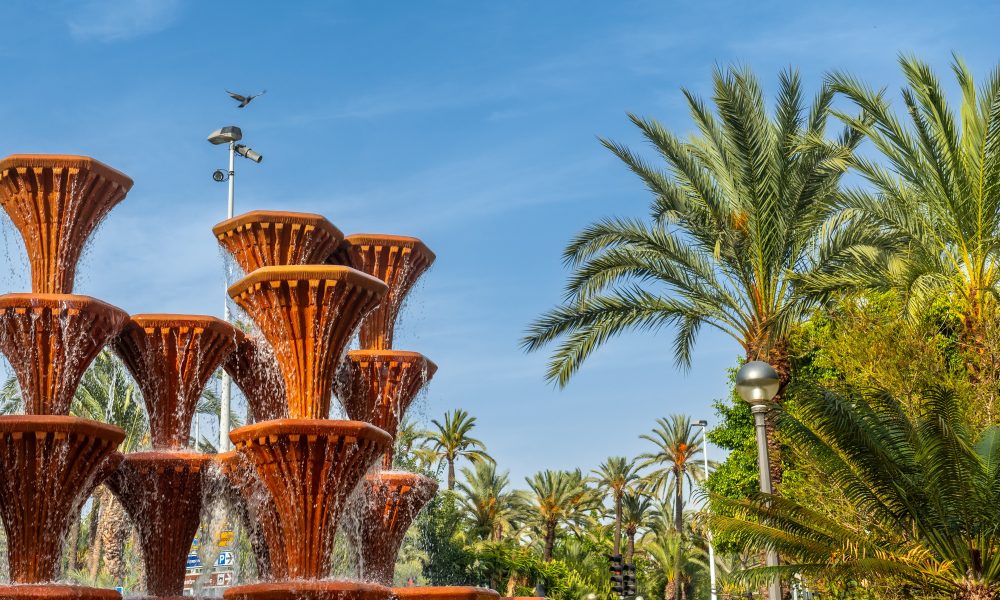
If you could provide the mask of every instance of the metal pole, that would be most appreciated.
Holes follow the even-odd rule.
[[[220,419],[220,429],[219,452],[229,451],[230,412],[231,402],[231,377],[223,370],[221,384]],[[234,184],[235,142],[229,142],[228,192],[227,219],[231,219],[234,215]],[[224,306],[224,320],[229,322],[231,318],[227,296]]]
[[[708,538],[709,563],[710,571],[710,580],[711,600],[717,600],[716,572],[714,558],[714,551],[711,528],[707,530]],[[702,425],[703,450],[704,466],[704,470],[706,482],[709,476],[709,460],[707,454],[707,427]]]
[[[760,491],[765,494],[772,494],[772,487],[768,451],[766,425],[766,414],[768,410],[768,406],[764,404],[758,404],[751,407],[755,422],[757,444],[758,448],[758,461],[760,480]],[[769,600],[781,600],[780,581],[776,578],[770,582],[768,589]],[[767,553],[766,566],[778,566],[778,561],[777,553],[771,548]]]

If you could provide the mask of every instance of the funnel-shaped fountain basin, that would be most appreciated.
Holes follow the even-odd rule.
[[[266,539],[280,539],[281,533],[277,510],[267,490],[256,476],[251,465],[234,450],[216,455],[215,459],[222,477],[221,483],[228,504],[234,511],[237,518],[244,526],[247,531],[259,578],[266,581],[274,577]],[[287,574],[287,566],[281,566],[278,571]]]
[[[261,338],[245,334],[236,329],[236,350],[227,356],[222,366],[242,391],[246,399],[251,423],[288,417],[284,381],[272,348]]]
[[[388,349],[392,347],[395,323],[400,309],[406,296],[416,281],[433,263],[435,256],[420,239],[411,237],[369,234],[355,234],[344,238],[353,267],[385,282],[388,286],[388,292],[376,310],[372,311],[362,323],[360,331],[361,347],[365,349]]]
[[[295,582],[261,583],[234,587],[227,590],[224,594],[225,600],[389,600],[394,596],[391,589],[376,585],[357,582],[339,581],[293,581]]]
[[[360,504],[357,514],[358,526],[348,529],[350,539],[360,558],[359,570],[362,579],[392,586],[397,555],[404,537],[412,522],[423,507],[436,493],[439,484],[433,479],[419,474],[389,471],[368,475],[362,483],[358,500]]]
[[[241,457],[251,466],[253,473],[266,488],[277,514],[277,527],[264,527],[273,576],[280,579],[318,579],[329,575],[334,534],[346,500],[366,471],[391,442],[390,436],[372,425],[360,422],[305,419],[285,419],[255,424],[236,429],[229,434]],[[274,557],[283,557],[287,564],[279,564]]]
[[[11,580],[17,583],[42,583],[56,580],[59,574],[60,560],[64,538],[87,495],[95,485],[95,474],[103,469],[115,449],[124,438],[123,430],[106,424],[67,416],[0,416],[0,512],[8,538],[8,556]]]
[[[229,294],[257,325],[273,350],[284,380],[289,417],[322,419],[328,417],[335,369],[349,339],[361,319],[384,295],[387,286],[380,281],[350,268],[338,266],[278,266],[260,268],[229,287]]]
[[[393,588],[394,594],[398,600],[497,600],[501,597],[496,591],[487,588],[451,586],[416,586],[410,587]]]
[[[384,430],[395,438],[401,418],[419,392],[435,373],[437,366],[420,353],[394,350],[357,350],[349,352],[338,376],[336,392],[350,419],[368,422]],[[391,469],[393,452],[391,447],[386,453],[383,462],[383,468]]]
[[[126,312],[89,296],[55,294],[7,294],[0,297],[0,350],[8,359],[18,379],[26,414],[68,414],[75,391],[85,370],[109,340],[121,330],[128,318]]]
[[[252,211],[221,222],[214,227],[213,231],[219,242],[233,257],[246,274],[266,266],[321,264],[339,247],[344,238],[343,233],[322,216],[317,214],[279,211]]]
[[[23,238],[31,268],[33,293],[71,293],[78,261],[88,238],[107,213],[125,197],[134,182],[124,174],[89,157],[56,155],[12,155],[0,161],[0,204],[10,217]]]
[[[181,596],[183,592],[186,560],[199,524],[202,504],[202,490],[210,455],[185,452],[145,452],[128,454],[116,470],[105,483],[120,501],[139,532],[144,568],[146,593],[151,596]]]
[[[133,316],[113,343],[114,350],[129,370],[141,390],[149,418],[152,445],[154,449],[180,450],[188,445],[191,424],[198,402],[206,383],[225,358],[235,347],[235,330],[230,324],[210,316],[187,315],[143,314]]]

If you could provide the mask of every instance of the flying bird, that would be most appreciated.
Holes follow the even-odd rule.
[[[253,99],[262,95],[266,93],[266,90],[261,91],[260,93],[246,96],[239,94],[226,90],[227,93],[235,100],[240,103],[237,108],[243,108],[247,106]]]

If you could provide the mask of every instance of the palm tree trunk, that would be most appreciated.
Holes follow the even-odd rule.
[[[627,535],[627,543],[626,556],[624,562],[628,564],[631,564],[634,556],[636,531],[630,529],[626,531]]]
[[[453,491],[455,483],[455,458],[448,458],[448,465],[447,488],[449,491]]]
[[[674,526],[677,534],[683,544],[683,534],[682,536],[684,503],[683,496],[684,469],[682,465],[675,473]],[[681,596],[683,586],[680,585],[680,580],[682,569],[679,553],[675,565],[675,574],[674,578],[675,584],[675,598],[679,600]]]
[[[102,513],[100,529],[100,535],[104,549],[104,563],[105,571],[117,585],[124,581],[125,572],[124,549],[125,542],[129,532],[127,517],[121,504],[115,499],[109,495],[106,499]]]
[[[550,522],[545,525],[545,533],[543,555],[543,562],[551,562],[553,554],[556,534],[556,523]]]
[[[622,521],[622,495],[619,493],[614,496],[615,508],[615,520],[613,546],[613,554],[617,555],[621,554]]]
[[[68,553],[67,570],[71,573],[75,571],[79,568],[79,557],[80,519],[79,513],[74,520],[67,537],[66,545],[68,549]]]
[[[105,487],[101,486],[94,495],[91,511],[88,517],[88,535],[87,546],[89,554],[88,559],[88,572],[91,580],[96,578],[100,567],[101,557],[103,551],[102,544],[102,537],[97,534],[101,523],[100,516],[102,512],[102,506],[104,498],[109,493]]]

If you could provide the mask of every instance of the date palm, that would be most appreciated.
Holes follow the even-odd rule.
[[[682,415],[671,415],[669,419],[657,418],[656,425],[651,433],[639,436],[654,445],[654,449],[639,456],[643,468],[651,467],[653,470],[646,476],[651,487],[660,493],[672,493],[674,524],[675,531],[682,532],[683,526],[685,481],[691,486],[703,478],[704,471],[696,462],[703,452],[699,437],[691,427],[689,417]]]
[[[764,546],[777,550],[787,563],[781,567],[756,567],[747,572],[753,583],[780,573],[794,573],[841,582],[852,580],[910,589],[909,597],[995,600],[1000,598],[1000,441],[1000,428],[993,427],[976,436],[971,432],[959,395],[948,389],[931,389],[923,395],[924,412],[916,417],[908,416],[903,404],[885,392],[805,387],[795,392],[797,417],[781,416],[782,429],[792,446],[812,459],[854,511],[823,512],[822,507],[806,506],[773,495],[741,500],[716,498],[722,511],[712,517],[715,529],[749,548]]]
[[[881,156],[870,158],[859,155],[852,158],[852,165],[868,185],[845,191],[840,206],[842,212],[821,252],[820,268],[808,278],[806,288],[821,294],[844,288],[890,290],[899,293],[911,315],[919,314],[929,301],[947,295],[963,323],[962,342],[971,349],[979,350],[982,321],[996,317],[1000,260],[1000,67],[996,67],[979,89],[965,63],[956,56],[951,67],[960,93],[954,104],[932,68],[915,57],[902,56],[898,59],[907,85],[901,90],[903,119],[894,112],[884,90],[878,91],[846,73],[835,73],[829,77],[829,85],[857,105],[869,117],[868,121],[841,114],[841,118],[868,137]]]
[[[600,489],[604,490],[611,496],[614,508],[613,554],[621,554],[622,520],[622,497],[633,485],[640,481],[641,477],[635,462],[622,457],[609,457],[598,469],[594,470],[595,480]]]
[[[484,461],[493,462],[492,458],[487,454],[485,444],[481,441],[469,435],[475,424],[476,418],[472,417],[463,409],[457,409],[451,412],[446,413],[443,424],[437,420],[431,421],[436,430],[427,432],[423,435],[429,444],[429,449],[437,456],[439,463],[447,463],[447,490],[453,490],[455,486],[455,463],[460,458],[465,458],[474,463]]]
[[[520,497],[509,488],[509,472],[498,473],[493,462],[481,461],[474,464],[474,469],[462,468],[464,480],[457,483],[457,488],[472,534],[479,539],[497,542],[501,540],[505,532],[510,530],[521,509]]]
[[[656,503],[653,498],[646,494],[634,491],[630,491],[624,495],[622,501],[623,515],[622,522],[627,543],[624,557],[625,563],[631,563],[635,552],[636,537],[642,529],[648,529],[659,515]]]
[[[588,485],[579,468],[573,471],[558,471],[548,470],[540,472],[526,479],[529,489],[524,492],[524,499],[527,506],[526,510],[539,533],[543,543],[543,561],[551,561],[559,528],[568,527],[578,529],[590,523],[590,512],[599,506],[599,498]]]
[[[602,142],[639,177],[652,194],[651,220],[608,218],[589,226],[574,238],[563,252],[564,261],[573,271],[565,288],[564,303],[533,322],[521,344],[530,352],[557,342],[546,376],[562,387],[599,346],[628,330],[653,331],[673,326],[675,363],[685,368],[690,364],[692,348],[703,325],[718,329],[738,341],[748,359],[768,360],[787,376],[786,332],[813,304],[797,291],[795,274],[807,268],[849,157],[862,136],[849,128],[836,143],[823,138],[834,93],[825,86],[807,107],[797,71],[781,72],[775,110],[769,114],[759,82],[749,69],[731,68],[714,72],[714,108],[685,89],[685,96],[698,133],[684,141],[654,120],[629,116],[665,164],[657,167],[623,145],[606,140]]]

